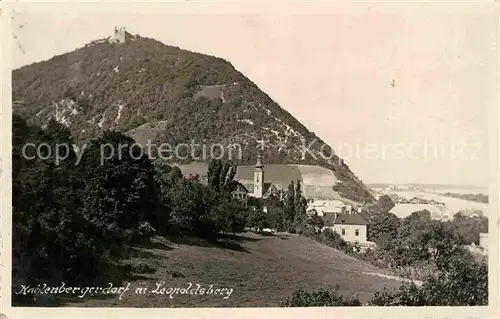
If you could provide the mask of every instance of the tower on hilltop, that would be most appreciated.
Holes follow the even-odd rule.
[[[125,43],[126,41],[126,31],[125,27],[122,27],[118,28],[115,26],[113,34],[109,37],[108,42],[111,43]]]

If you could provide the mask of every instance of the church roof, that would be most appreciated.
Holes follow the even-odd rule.
[[[274,189],[279,190],[284,188],[279,185],[277,185],[271,182],[264,182],[263,185],[263,194],[266,194],[268,191],[272,191]],[[251,193],[255,192],[254,191],[254,186],[253,181],[240,181],[241,184]]]
[[[335,199],[339,199],[340,197],[337,192],[334,191],[332,187],[327,186],[305,185],[301,185],[304,197],[309,198],[320,198]],[[285,190],[288,188],[288,184],[280,183],[273,181],[267,180],[264,184],[263,194],[265,194],[272,184],[278,190]],[[253,180],[238,180],[250,191],[248,192],[253,193]]]
[[[248,188],[244,185],[241,183],[237,181],[235,182],[237,183],[234,189],[236,190],[239,187],[244,190],[244,191],[249,192]]]

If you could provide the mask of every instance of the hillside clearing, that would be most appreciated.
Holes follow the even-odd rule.
[[[304,185],[326,186],[331,187],[335,185],[337,181],[334,173],[330,170],[323,167],[310,165],[288,164],[265,164],[266,180],[270,180],[278,184],[288,185],[291,181],[301,180]],[[178,165],[184,175],[197,174],[201,176],[206,175],[208,171],[208,164],[204,163],[195,162],[188,164]],[[239,165],[235,179],[240,180],[247,180],[252,181],[255,168],[254,165]]]
[[[136,261],[143,261],[158,268],[154,275],[142,274],[130,280],[131,284],[130,289],[120,301],[117,296],[109,297],[86,297],[75,302],[66,303],[65,306],[92,307],[255,307],[276,307],[281,300],[291,295],[295,289],[315,290],[321,287],[332,289],[338,288],[339,292],[347,296],[358,296],[362,303],[368,302],[375,291],[380,291],[385,287],[391,289],[399,286],[401,282],[390,277],[373,276],[369,273],[388,273],[336,250],[299,235],[271,235],[267,236],[250,233],[245,233],[238,236],[238,242],[227,248],[218,247],[196,239],[189,243],[185,243],[163,245],[158,242],[147,248],[137,248]],[[136,287],[148,287],[149,291],[157,287],[155,283],[165,281],[165,287],[188,287],[190,282],[194,287],[198,284],[207,287],[212,284],[216,288],[233,288],[231,295],[226,300],[221,296],[206,296],[174,295],[172,299],[167,295],[153,294],[134,294]],[[181,273],[180,277],[172,276],[172,272]]]
[[[310,165],[288,164],[265,164],[265,180],[274,184],[285,188],[293,181],[301,180],[302,184],[302,188],[305,198],[342,199],[350,202],[351,205],[356,205],[357,203],[341,197],[333,188],[337,181],[334,173],[330,170],[323,167]],[[185,176],[193,175],[197,175],[203,176],[207,174],[208,168],[208,163],[193,162],[189,164],[176,164]],[[241,182],[253,183],[254,165],[238,165],[237,172],[235,179]]]

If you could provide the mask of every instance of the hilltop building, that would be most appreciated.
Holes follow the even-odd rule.
[[[111,43],[115,43],[119,44],[122,43],[126,43],[126,35],[127,33],[125,28],[123,27],[117,28],[115,25],[114,33],[108,38],[108,42]]]
[[[134,41],[139,37],[136,35],[134,36],[127,32],[124,26],[119,28],[115,26],[114,30],[111,36],[105,38],[94,40],[84,46],[86,47],[91,46],[102,43],[117,44],[121,44],[126,43],[130,41]]]

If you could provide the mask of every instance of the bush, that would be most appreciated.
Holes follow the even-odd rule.
[[[313,292],[309,292],[299,289],[293,292],[291,297],[281,302],[279,306],[282,307],[324,307],[347,306],[362,306],[358,298],[354,298],[350,299],[345,297],[336,291],[330,291],[323,289]]]
[[[138,227],[135,233],[135,238],[133,238],[139,242],[145,243],[149,242],[151,238],[153,238],[156,234],[156,229],[152,227],[150,223],[148,222],[141,222]]]
[[[348,243],[344,241],[338,233],[328,228],[325,228],[321,233],[320,237],[320,242],[328,246],[336,249],[345,251],[349,251],[349,247]]]
[[[401,285],[398,291],[392,292],[388,291],[385,287],[382,292],[376,292],[370,303],[376,306],[425,306],[425,300],[422,294],[422,291],[413,283]]]
[[[382,306],[483,306],[488,304],[488,272],[486,264],[477,264],[468,252],[457,248],[450,256],[442,256],[438,262],[438,269],[434,274],[428,275],[421,287],[417,287],[414,283],[407,284],[403,284],[398,291],[391,292],[386,290],[375,294],[371,302],[373,305]]]
[[[140,262],[132,266],[132,272],[139,274],[145,274],[143,273],[150,274],[154,273],[156,272],[156,268],[143,262]]]

